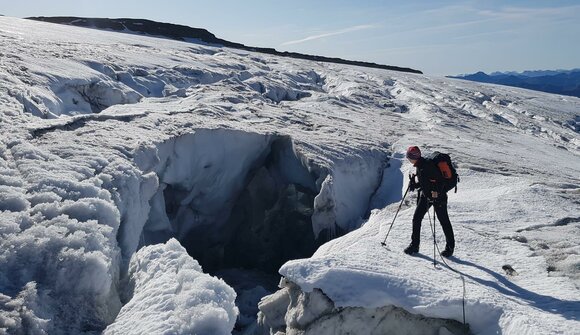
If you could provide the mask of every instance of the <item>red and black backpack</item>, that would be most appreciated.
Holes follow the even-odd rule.
[[[460,180],[458,175],[449,155],[441,152],[435,151],[430,155],[426,158],[434,163],[438,168],[443,178],[444,182],[444,189],[446,193],[455,187],[455,194],[457,191],[457,184]]]

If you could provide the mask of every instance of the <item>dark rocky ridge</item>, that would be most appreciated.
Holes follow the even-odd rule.
[[[395,66],[385,65],[369,62],[347,60],[338,58],[310,55],[292,52],[281,52],[271,48],[254,47],[217,38],[215,35],[204,29],[188,27],[188,26],[167,23],[163,23],[144,19],[137,19],[119,18],[115,19],[103,18],[58,17],[57,17],[29,17],[28,19],[40,21],[84,27],[102,29],[110,29],[116,31],[137,33],[157,37],[162,37],[182,41],[191,42],[192,39],[197,39],[204,43],[280,56],[324,62],[343,64],[382,69],[422,74],[421,71],[409,68]]]

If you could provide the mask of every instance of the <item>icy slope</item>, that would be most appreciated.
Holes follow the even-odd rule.
[[[474,333],[485,334],[500,332],[519,334],[573,334],[578,325],[578,282],[562,276],[553,276],[547,270],[548,264],[540,252],[533,250],[535,244],[527,245],[522,234],[508,228],[526,225],[524,217],[534,217],[536,222],[547,220],[547,216],[566,217],[572,214],[568,209],[575,204],[545,196],[542,187],[532,186],[513,177],[493,176],[485,173],[464,171],[459,195],[450,196],[450,210],[457,240],[456,256],[446,262],[464,275],[466,282],[466,320]],[[309,260],[290,261],[282,267],[280,273],[309,293],[315,288],[322,290],[338,307],[352,306],[372,308],[393,305],[419,315],[463,321],[462,310],[463,287],[460,276],[445,267],[438,256],[438,266],[433,268],[433,241],[428,217],[424,219],[421,252],[417,257],[406,256],[401,252],[409,244],[414,198],[402,210],[387,241],[387,250],[381,244],[396,208],[392,206],[382,210],[376,210],[366,224],[355,232],[325,244]],[[560,230],[562,235],[557,243],[549,243],[539,248],[552,249],[554,253],[571,253],[563,256],[568,262],[577,262],[577,248],[574,244],[579,228],[562,226]],[[437,225],[439,249],[443,250],[445,243],[441,228]],[[509,275],[501,268],[507,264],[514,268],[518,274]],[[521,198],[536,206],[521,208]]]
[[[164,331],[201,327],[203,318],[224,320],[220,329],[227,333],[233,324],[233,296],[224,282],[215,281],[211,292],[197,285],[180,287],[171,275],[176,268],[143,254],[159,252],[158,260],[188,258],[175,245],[142,247],[175,239],[204,267],[232,266],[245,262],[257,267],[309,255],[323,241],[358,228],[374,208],[364,227],[321,247],[312,259],[288,262],[280,272],[306,292],[320,288],[338,307],[395,308],[430,317],[459,320],[459,278],[442,268],[434,270],[429,259],[403,257],[400,251],[410,236],[411,199],[391,233],[388,252],[379,246],[395,208],[384,206],[400,200],[408,166],[399,157],[409,144],[450,152],[461,169],[460,193],[450,198],[450,215],[458,238],[456,267],[465,274],[467,285],[467,320],[477,334],[496,329],[506,333],[569,333],[578,326],[578,247],[580,168],[578,127],[580,103],[579,99],[448,79],[287,59],[227,49],[0,17],[0,169],[0,328],[7,332],[86,333],[138,328],[144,312],[167,316]],[[197,306],[194,298],[207,295],[216,313],[180,318],[170,312]],[[201,276],[194,262],[185,261],[184,276]],[[505,263],[512,265],[519,275],[507,278],[500,270]],[[167,291],[147,289],[166,279]],[[429,250],[428,233],[423,240],[422,251]],[[158,271],[136,264],[140,258]],[[160,300],[148,305],[148,296]]]

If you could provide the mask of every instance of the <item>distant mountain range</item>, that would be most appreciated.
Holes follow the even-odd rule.
[[[494,72],[489,75],[483,72],[479,72],[472,74],[453,76],[447,76],[450,78],[455,78],[479,82],[497,84],[518,87],[551,93],[580,97],[580,69],[574,69],[572,70],[558,70],[536,71],[525,71],[520,73],[516,72]]]
[[[383,69],[422,74],[421,71],[409,68],[379,64],[368,62],[347,60],[339,58],[335,58],[297,53],[293,52],[281,52],[271,48],[254,47],[217,38],[215,35],[204,29],[194,28],[187,26],[167,23],[163,23],[144,19],[135,19],[119,18],[115,19],[103,18],[59,17],[29,17],[28,19],[47,22],[91,28],[111,30],[120,32],[141,34],[156,37],[160,37],[189,42],[201,42],[209,44],[280,56],[325,62],[344,64]]]

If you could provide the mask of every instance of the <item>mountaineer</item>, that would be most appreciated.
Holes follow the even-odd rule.
[[[407,149],[406,157],[416,168],[416,174],[408,176],[411,178],[409,189],[411,191],[418,190],[418,203],[413,217],[411,243],[404,251],[406,254],[413,255],[419,251],[421,223],[430,206],[434,206],[435,211],[444,232],[446,240],[446,247],[440,256],[449,257],[453,255],[455,244],[454,234],[448,214],[447,205],[448,199],[447,192],[456,186],[458,179],[456,171],[452,164],[448,155],[436,152],[428,158],[422,157],[420,149],[416,146],[412,146]],[[418,182],[414,179],[417,178]]]

